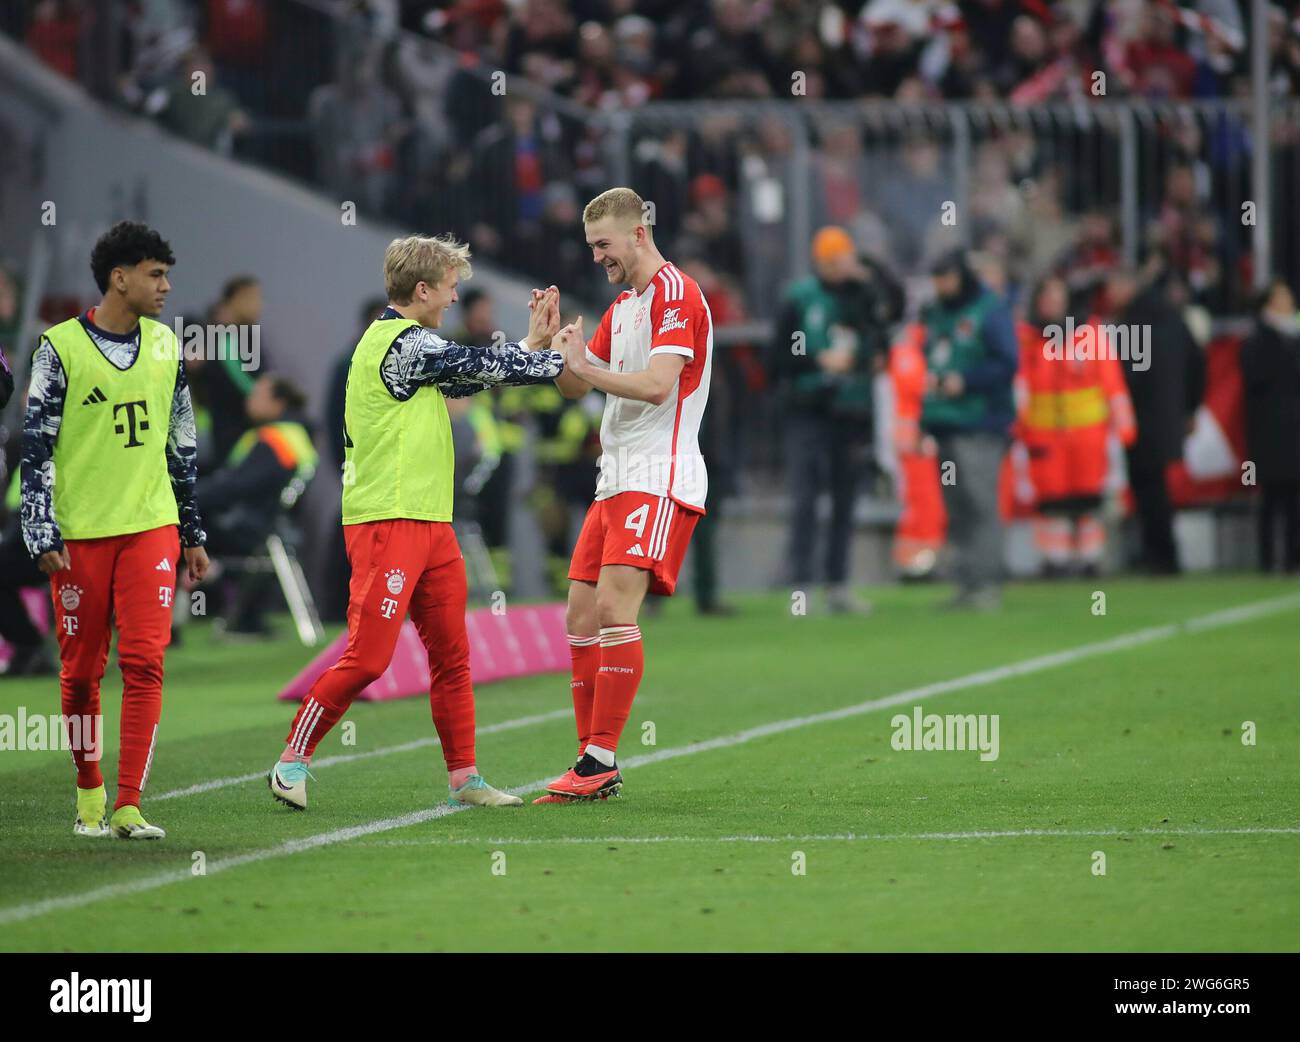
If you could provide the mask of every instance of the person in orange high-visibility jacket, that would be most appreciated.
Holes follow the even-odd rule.
[[[1076,325],[1069,316],[1069,291],[1063,279],[1049,275],[1031,298],[1028,320],[1019,327],[1021,357],[1016,386],[1019,440],[1026,446],[1037,513],[1034,522],[1035,540],[1048,575],[1066,574],[1077,569],[1088,575],[1097,572],[1104,552],[1105,530],[1098,513],[1107,487],[1110,458],[1108,442],[1113,436],[1126,447],[1136,441],[1136,421],[1121,367],[1097,322],[1091,319]]]
[[[921,323],[913,323],[904,328],[899,339],[890,349],[888,375],[893,404],[893,423],[890,435],[897,466],[896,474],[902,510],[894,533],[893,560],[904,579],[920,579],[931,575],[945,541],[947,517],[942,497],[936,444],[933,438],[922,434],[920,420],[925,387],[926,364],[923,350],[925,331]]]

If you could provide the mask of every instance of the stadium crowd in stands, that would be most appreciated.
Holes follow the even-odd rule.
[[[389,38],[401,28],[440,41],[470,60],[522,76],[588,106],[621,108],[661,99],[788,97],[793,72],[804,73],[809,97],[1035,101],[1093,95],[1091,73],[1102,69],[1115,77],[1107,94],[1158,99],[1231,96],[1242,92],[1247,75],[1247,6],[1236,0],[867,0],[428,0],[343,0],[312,5],[220,0],[162,0],[148,4],[122,3],[118,24],[126,39],[102,42],[121,48],[132,87],[159,84],[193,57],[196,44],[251,92],[245,75],[283,46],[282,30],[309,26],[313,8]],[[93,77],[87,37],[111,18],[113,3],[43,0],[6,4],[5,25],[54,68],[72,78]],[[1272,83],[1280,94],[1300,91],[1300,35],[1295,4],[1272,4]],[[287,69],[284,80],[306,70]]]
[[[49,0],[11,6],[5,25],[57,70],[195,142],[286,168],[361,206],[409,225],[450,230],[469,240],[477,255],[593,298],[601,287],[575,232],[580,202],[610,183],[608,127],[586,114],[633,113],[649,101],[763,99],[1009,102],[1017,106],[1056,101],[1233,99],[1249,94],[1248,5],[1236,0],[1062,0],[820,0],[468,0],[414,3],[395,0],[271,4],[257,0],[164,0],[146,5]],[[799,161],[789,123],[775,116],[754,122],[719,109],[635,127],[631,178],[657,206],[660,235],[675,255],[705,263],[736,294],[747,315],[773,317],[776,292],[789,273],[790,168]],[[1009,126],[976,138],[969,174],[974,246],[998,257],[1014,291],[1063,261],[1094,269],[1118,248],[1117,197],[1098,188],[1095,169],[1074,169],[1105,141],[1068,142]],[[863,249],[903,274],[919,275],[953,244],[935,219],[958,179],[949,140],[922,124],[900,138],[874,136],[859,114],[834,111],[811,120],[812,226],[844,225]],[[1250,273],[1240,227],[1226,227],[1248,187],[1235,177],[1250,146],[1241,134],[1187,117],[1160,131],[1139,213],[1143,251],[1178,269],[1197,301],[1215,310],[1246,310]],[[1300,2],[1270,6],[1271,89],[1278,98],[1300,95]],[[513,76],[545,93],[503,89]]]

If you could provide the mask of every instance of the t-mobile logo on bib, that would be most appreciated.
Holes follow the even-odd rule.
[[[140,447],[144,443],[137,439],[137,433],[146,431],[150,429],[147,417],[147,403],[142,400],[114,404],[113,415],[115,423],[114,429],[117,434],[125,434],[129,437],[124,447]],[[119,413],[126,411],[124,420],[119,420]],[[140,411],[137,418],[137,407]]]

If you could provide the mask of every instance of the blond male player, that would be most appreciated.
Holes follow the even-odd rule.
[[[620,790],[623,782],[616,761],[617,746],[642,677],[644,661],[638,614],[647,592],[672,595],[693,527],[706,508],[707,477],[697,438],[709,390],[713,346],[712,315],[697,283],[663,258],[655,245],[645,203],[633,190],[621,187],[601,193],[584,208],[585,239],[611,283],[628,286],[610,306],[589,342],[584,340],[581,318],[557,334],[553,345],[565,353],[566,365],[555,384],[567,398],[578,398],[594,388],[607,394],[600,434],[602,451],[595,501],[588,512],[572,557],[566,623],[572,658],[572,692],[579,743],[578,763],[549,785],[540,803],[609,797]]]
[[[457,301],[459,279],[470,277],[469,248],[448,237],[412,236],[390,242],[383,261],[388,305],[363,334],[353,354],[346,388],[342,514],[351,573],[347,647],[339,661],[316,680],[294,718],[280,759],[267,775],[274,799],[298,809],[306,809],[308,764],[320,741],[344,714],[356,696],[387,669],[408,610],[427,652],[430,672],[430,709],[445,759],[452,805],[512,806],[523,802],[486,784],[476,765],[474,699],[465,615],[467,596],[465,564],[452,527],[454,461],[451,425],[445,398],[466,396],[494,385],[550,382],[563,371],[562,355],[547,348],[559,322],[556,298],[550,289],[533,302],[526,339],[491,349],[457,345],[434,334],[448,307]]]

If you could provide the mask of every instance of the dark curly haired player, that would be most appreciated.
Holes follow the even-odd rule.
[[[161,711],[164,652],[169,641],[177,566],[182,555],[191,579],[201,579],[209,567],[195,499],[195,421],[175,333],[157,320],[170,290],[167,271],[176,262],[169,244],[144,224],[124,221],[113,226],[94,246],[90,266],[103,299],[96,307],[45,330],[35,354],[23,436],[21,519],[25,545],[50,579],[61,658],[62,707],[77,773],[76,835],[160,839],[164,830],[144,821],[139,806],[154,754]],[[106,793],[100,769],[100,687],[115,619],[123,684],[117,795],[111,821],[106,817]]]

